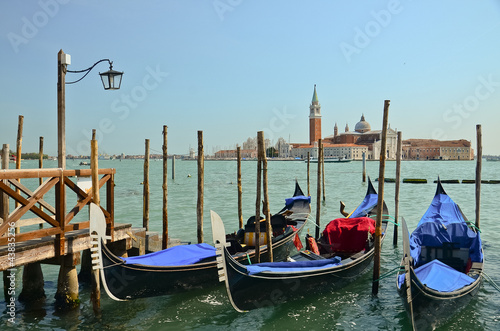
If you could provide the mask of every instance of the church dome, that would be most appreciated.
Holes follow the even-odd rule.
[[[371,130],[371,128],[370,124],[366,121],[365,120],[364,115],[362,115],[360,122],[358,122],[355,126],[355,131],[358,132],[363,133],[367,132]]]

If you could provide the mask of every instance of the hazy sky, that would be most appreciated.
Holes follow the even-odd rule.
[[[24,115],[23,151],[36,152],[40,135],[45,137],[45,153],[57,155],[57,53],[61,49],[72,56],[69,70],[84,70],[100,59],[108,58],[114,61],[114,70],[125,71],[121,90],[104,92],[98,74],[109,69],[105,63],[100,64],[81,82],[66,87],[66,129],[67,153],[88,154],[91,129],[97,128],[100,152],[135,154],[144,154],[144,139],[150,138],[152,152],[161,150],[163,125],[168,125],[168,153],[187,154],[189,147],[197,147],[197,130],[204,130],[205,152],[211,153],[218,148],[231,148],[261,130],[275,142],[281,136],[294,142],[308,142],[308,118],[314,83],[321,103],[323,137],[331,135],[336,121],[341,131],[347,122],[352,130],[363,112],[372,129],[381,129],[384,99],[391,100],[389,119],[391,127],[403,131],[403,138],[467,139],[476,144],[475,124],[482,124],[484,154],[500,154],[500,1],[269,1],[257,0],[71,1],[63,0],[17,1],[0,1],[1,64],[0,69],[0,143],[8,143],[15,149],[18,115]],[[67,81],[78,79],[79,75],[67,73]]]

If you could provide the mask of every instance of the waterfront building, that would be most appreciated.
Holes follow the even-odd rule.
[[[471,142],[463,139],[457,140],[442,141],[433,139],[410,139],[402,141],[402,158],[406,160],[474,160],[474,151],[471,146]]]

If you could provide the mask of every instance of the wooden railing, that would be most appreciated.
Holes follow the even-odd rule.
[[[0,205],[4,200],[5,195],[19,203],[18,207],[9,214],[8,211],[3,210],[3,220],[0,225],[0,246],[7,245],[13,236],[6,232],[12,232],[12,228],[20,224],[21,217],[30,211],[40,218],[43,224],[50,226],[40,229],[18,233],[14,236],[16,245],[26,241],[55,235],[55,252],[60,255],[65,255],[65,236],[67,232],[76,230],[89,228],[89,220],[77,223],[70,223],[73,219],[92,199],[92,189],[87,193],[80,188],[70,177],[80,176],[87,177],[91,175],[91,169],[70,170],[56,169],[22,169],[18,170],[0,170]],[[105,208],[101,207],[105,216],[110,236],[114,231],[114,179],[115,169],[99,169],[98,174],[103,176],[99,179],[99,189],[106,185],[106,201]],[[27,178],[45,178],[44,182],[33,192],[20,183],[20,179]],[[66,186],[77,195],[77,203],[66,214]],[[43,200],[44,195],[53,188],[55,192],[55,206],[53,207]],[[16,189],[25,194],[17,193]]]

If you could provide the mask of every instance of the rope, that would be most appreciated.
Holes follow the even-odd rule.
[[[387,220],[383,220],[393,224],[397,226],[400,226],[400,224],[396,222],[395,223],[396,219],[393,216],[389,215],[387,215],[383,214],[382,217],[388,217],[394,220],[394,221],[389,220],[385,219]],[[376,215],[372,216],[369,218],[375,219]]]
[[[377,279],[375,280],[373,280],[373,282],[377,282],[385,278],[394,274],[395,274],[394,270],[395,271],[399,272],[404,270],[404,266],[399,266],[385,273]]]
[[[248,253],[246,254],[249,265],[251,265],[252,264]]]
[[[490,276],[488,276],[484,271],[483,274],[488,282],[490,282],[493,287],[498,291],[500,292],[500,286],[499,286],[492,280]]]
[[[465,223],[466,223],[471,227],[475,229],[480,233],[482,233],[482,231],[477,227],[476,227],[474,222],[470,221],[466,221]]]

